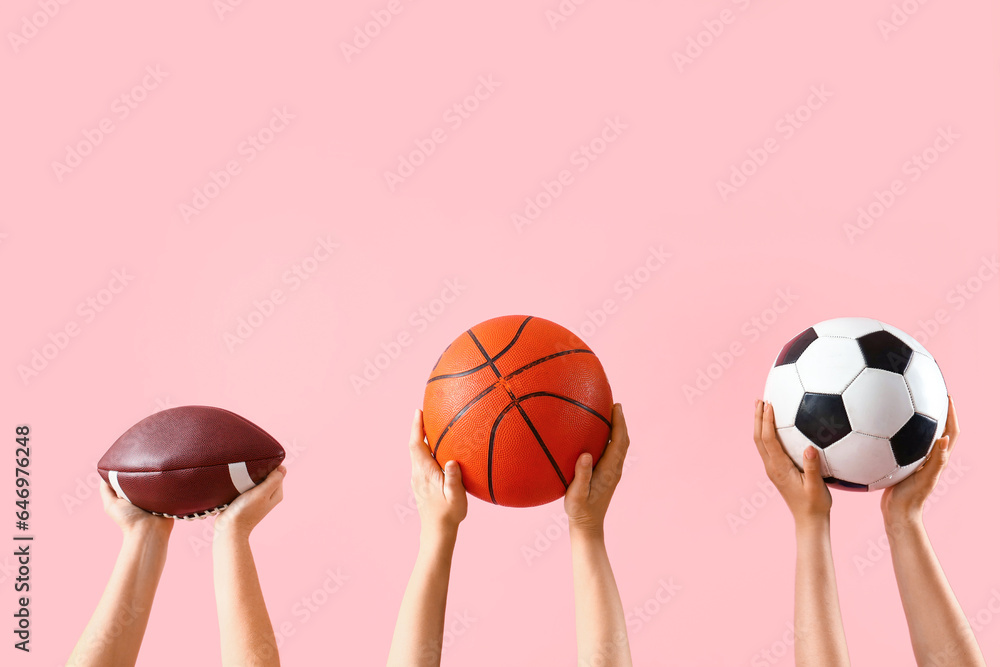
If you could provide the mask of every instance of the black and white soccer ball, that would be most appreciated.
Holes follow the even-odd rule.
[[[849,490],[868,491],[892,486],[917,471],[944,430],[948,409],[948,393],[942,373],[932,355],[913,337],[890,325],[869,318],[840,318],[823,321],[795,336],[778,354],[767,378],[763,399],[772,403],[779,442],[801,470],[805,448],[816,447],[822,474],[828,484]]]

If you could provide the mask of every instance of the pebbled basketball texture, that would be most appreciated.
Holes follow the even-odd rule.
[[[115,490],[117,494],[139,507],[153,513],[176,518],[195,518],[222,510],[241,493],[259,483],[283,461],[285,452],[279,443],[265,431],[241,416],[220,408],[201,406],[184,406],[161,411],[142,420],[129,429],[111,446],[98,463],[98,472]]]
[[[424,427],[432,454],[441,465],[452,459],[459,461],[466,490],[480,499],[500,505],[522,507],[545,504],[563,496],[574,475],[576,459],[588,451],[596,464],[608,443],[613,402],[611,390],[602,365],[591,349],[572,332],[550,321],[530,316],[503,316],[480,323],[458,337],[441,355],[426,385],[423,410]]]

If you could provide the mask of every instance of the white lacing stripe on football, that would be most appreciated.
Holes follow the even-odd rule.
[[[228,465],[232,483],[241,494],[255,487],[256,485],[250,476],[245,462],[231,463]]]
[[[122,489],[119,482],[118,477],[118,472],[113,470],[109,472],[109,481],[112,487],[115,491],[119,498],[124,499],[131,503],[130,500]]]
[[[225,504],[204,512],[181,516],[164,513],[152,512],[150,513],[156,516],[160,516],[177,520],[191,521],[204,519],[210,516],[217,515],[228,508],[228,504]]]

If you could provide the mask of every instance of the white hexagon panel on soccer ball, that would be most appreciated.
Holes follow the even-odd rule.
[[[909,465],[900,467],[889,475],[877,481],[871,485],[869,490],[874,490],[886,488],[894,485],[902,481],[915,472],[923,463],[926,459],[922,459]]]
[[[927,349],[919,342],[915,338],[904,331],[898,328],[883,322],[882,324],[884,329],[898,338],[909,346],[913,350],[919,352],[928,357],[933,359],[933,357]]]
[[[847,317],[827,320],[812,327],[818,336],[853,338],[856,339],[868,334],[883,330],[882,323],[870,318],[860,318]]]
[[[826,448],[825,452],[831,476],[848,482],[869,485],[883,478],[898,468],[893,454],[890,442],[886,439],[863,434],[855,431]]]
[[[840,394],[865,368],[865,361],[858,343],[853,339],[829,337],[821,337],[811,343],[795,363],[805,392],[829,394]]]
[[[846,411],[853,430],[875,437],[890,438],[898,432],[914,413],[909,391],[902,375],[878,369],[866,368],[842,394]]]
[[[777,435],[785,451],[801,471],[803,468],[803,455],[806,447],[816,447],[811,441],[794,426],[777,429]],[[821,474],[824,478],[830,476],[828,462],[823,449],[815,448],[819,456]]]
[[[948,405],[948,397],[947,390],[943,376],[936,362],[928,357],[917,354],[912,358],[904,374],[904,378],[910,390],[915,411],[939,421],[940,430],[943,430],[943,424],[947,417]]]
[[[782,428],[794,425],[797,411],[803,395],[804,391],[794,364],[785,364],[785,365],[773,367],[767,377],[764,390],[764,400],[773,404],[776,428]]]

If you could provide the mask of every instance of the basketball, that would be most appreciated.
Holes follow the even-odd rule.
[[[459,462],[466,491],[483,500],[503,506],[526,507],[548,503],[564,495],[573,476],[579,455],[589,451],[596,465],[609,439],[613,401],[610,386],[598,357],[579,337],[563,327],[545,319],[527,316],[504,316],[482,322],[462,334],[448,346],[436,364],[426,385],[423,407],[424,426],[431,453],[442,467],[449,459]]]

